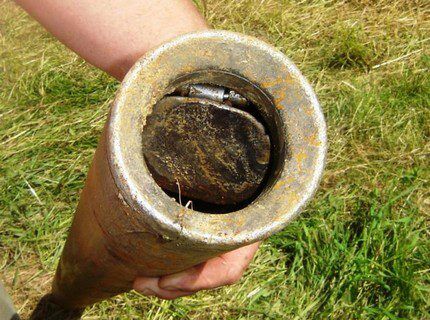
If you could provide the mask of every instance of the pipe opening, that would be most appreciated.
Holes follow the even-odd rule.
[[[271,97],[256,85],[238,75],[218,70],[205,70],[181,76],[171,83],[163,98],[154,105],[152,113],[147,117],[142,133],[143,153],[146,164],[153,178],[165,193],[187,208],[206,213],[229,213],[246,207],[271,188],[279,175],[287,153],[287,145],[282,122]]]

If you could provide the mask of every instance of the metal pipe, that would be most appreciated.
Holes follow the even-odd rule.
[[[222,253],[266,238],[285,227],[301,210],[314,193],[323,171],[326,149],[326,130],[323,115],[313,90],[295,66],[279,51],[257,39],[226,31],[208,31],[182,36],[158,48],[138,61],[126,77],[113,104],[93,160],[58,267],[52,289],[53,301],[65,308],[77,309],[130,290],[134,279],[139,276],[159,276],[181,271]],[[158,102],[179,88],[190,84],[208,84],[225,88],[245,98],[249,103],[247,111],[261,123],[270,138],[270,164],[256,194],[248,200],[227,208],[215,205],[215,212],[205,213],[196,208],[185,207],[164,191],[154,179],[144,156],[145,127]],[[215,184],[222,187],[224,182],[221,176]],[[253,119],[249,122],[250,127],[258,127]],[[199,164],[204,169],[204,159]],[[208,172],[208,179],[214,177]]]

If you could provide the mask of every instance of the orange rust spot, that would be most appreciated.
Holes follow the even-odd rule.
[[[277,182],[274,187],[274,190],[277,190],[284,186],[286,182],[282,180],[281,180]]]
[[[308,157],[307,153],[306,153],[302,151],[300,152],[296,155],[296,159],[298,166],[299,170],[302,170],[302,165],[305,159],[306,160]]]
[[[288,195],[287,200],[290,204],[293,203],[297,203],[300,198],[296,193],[292,193]]]
[[[312,134],[309,138],[308,141],[311,146],[318,147],[321,145],[321,141],[318,138],[316,133]]]
[[[236,220],[236,225],[239,227],[241,227],[245,224],[246,220],[244,218],[240,218]]]
[[[184,207],[182,207],[179,211],[177,216],[181,219],[183,217],[187,214],[187,211],[188,209]]]
[[[302,107],[305,114],[309,116],[312,116],[313,115],[313,111],[314,111],[311,105],[305,104],[307,105],[303,105],[303,107]]]
[[[277,98],[275,100],[275,104],[278,109],[280,107],[278,107],[282,101],[286,98],[287,94],[284,88],[283,90],[279,90],[277,93]]]
[[[288,187],[291,183],[295,181],[295,179],[293,177],[289,176],[290,177],[286,177],[282,180],[279,180],[275,185],[273,188],[275,189],[273,190],[277,190],[283,187]]]
[[[278,78],[270,81],[263,82],[260,84],[264,87],[272,87],[277,85],[282,82],[282,79]]]
[[[288,183],[289,184],[295,181],[295,178],[291,176],[285,178],[285,183]]]
[[[280,84],[290,84],[294,83],[294,79],[290,76],[286,76],[288,77],[280,77],[270,80],[261,82],[261,85],[264,87],[271,87],[276,86]]]
[[[302,162],[306,159],[308,158],[308,156],[306,152],[300,151],[302,152],[299,152],[296,156],[297,162],[301,163]]]

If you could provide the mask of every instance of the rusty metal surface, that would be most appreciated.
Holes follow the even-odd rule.
[[[158,233],[192,247],[227,250],[265,238],[281,229],[298,214],[314,193],[323,171],[326,148],[326,129],[323,115],[316,97],[310,85],[291,61],[274,48],[254,38],[224,31],[209,31],[182,36],[162,46],[145,57],[134,66],[125,79],[113,107],[108,130],[109,138],[110,161],[117,186],[123,191],[125,202],[136,211],[145,212],[145,221]],[[173,92],[175,87],[191,83],[206,83],[228,87],[240,93],[256,105],[263,116],[270,131],[273,153],[274,168],[266,188],[252,204],[240,210],[225,215],[205,214],[191,210],[186,210],[163,192],[150,175],[142,154],[137,151],[141,149],[141,133],[147,117],[152,111],[154,105],[168,92]]]
[[[57,272],[53,287],[53,295],[57,303],[69,308],[81,307],[129,290],[136,276],[158,276],[180,271],[221,253],[266,238],[286,226],[299,213],[315,192],[323,171],[326,149],[326,130],[323,115],[313,90],[295,66],[282,53],[257,39],[226,31],[208,31],[182,36],[158,48],[138,61],[126,77],[114,102],[83,191]],[[258,114],[270,137],[271,143],[270,163],[264,189],[251,203],[232,212],[220,214],[204,213],[184,207],[163,191],[153,178],[144,158],[143,129],[158,102],[181,86],[202,83],[226,87],[246,98],[254,106],[249,114]]]
[[[196,199],[216,204],[224,205],[240,203],[252,197],[258,190],[267,172],[270,158],[270,140],[262,124],[250,114],[238,109],[206,99],[201,99],[177,97],[165,97],[156,104],[153,113],[149,115],[142,132],[142,143],[144,156],[149,169],[154,179],[162,188],[192,199]]]
[[[66,308],[73,309],[79,308],[130,290],[133,282],[137,276],[142,275],[155,277],[180,271],[223,252],[218,249],[207,250],[203,248],[196,248],[192,250],[184,243],[168,238],[152,229],[146,222],[145,213],[136,211],[127,205],[113,178],[107,155],[107,140],[105,128],[98,145],[73,221],[56,273],[52,290],[52,301]]]

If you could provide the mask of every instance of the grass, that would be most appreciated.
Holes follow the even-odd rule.
[[[398,0],[301,1],[287,0],[209,0],[198,4],[214,27],[248,33],[272,43],[294,60],[315,87],[327,119],[330,145],[326,172],[318,193],[305,212],[282,232],[266,241],[242,281],[233,286],[173,301],[164,301],[129,293],[95,305],[86,311],[84,319],[424,319],[430,319],[429,233],[430,207],[430,58],[429,54],[430,8],[426,1]],[[47,291],[105,119],[109,104],[118,86],[117,82],[85,63],[51,37],[24,13],[9,2],[0,0],[0,273],[21,314],[28,314],[39,297]]]

